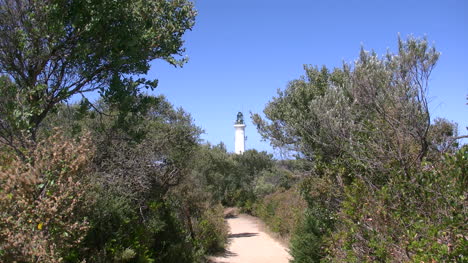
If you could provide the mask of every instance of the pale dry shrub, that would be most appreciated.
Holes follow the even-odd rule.
[[[38,143],[34,148],[26,153],[27,161],[13,155],[8,162],[4,162],[0,169],[0,261],[7,262],[62,262],[66,256],[70,256],[72,249],[77,247],[88,229],[88,222],[79,210],[83,207],[85,187],[83,178],[91,155],[91,144],[86,135],[78,142],[65,137],[62,133],[55,130],[54,135]]]
[[[278,233],[288,240],[300,221],[305,209],[307,208],[307,203],[301,196],[297,187],[294,187],[287,190],[279,190],[266,196],[259,202],[255,205],[254,214],[262,219],[269,227],[273,231]]]

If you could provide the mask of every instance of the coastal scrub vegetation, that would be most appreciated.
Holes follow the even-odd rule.
[[[109,0],[69,1],[56,0],[46,1],[0,0],[0,262],[206,262],[208,255],[223,251],[228,235],[224,219],[224,208],[235,206],[264,220],[270,229],[290,241],[292,262],[465,262],[467,258],[467,201],[468,147],[460,143],[457,124],[441,118],[431,119],[427,96],[430,77],[440,55],[424,38],[398,39],[398,51],[381,56],[362,49],[357,60],[334,69],[304,66],[305,75],[293,81],[266,105],[263,115],[253,114],[252,118],[261,135],[275,147],[294,152],[296,159],[276,160],[271,154],[251,149],[240,155],[229,153],[224,144],[203,143],[200,137],[203,131],[195,125],[189,113],[174,107],[163,95],[155,96],[144,93],[157,87],[157,80],[139,77],[148,73],[151,61],[159,59],[180,67],[185,63],[182,35],[193,27],[196,14],[192,3],[186,0],[114,1]]]
[[[374,52],[362,49],[358,58],[352,63],[346,63],[340,68],[329,69],[325,67],[305,66],[305,76],[293,81],[266,105],[263,117],[258,114],[252,116],[258,130],[273,146],[290,150],[297,153],[299,159],[310,163],[311,167],[298,184],[300,193],[307,204],[307,208],[291,237],[291,252],[294,262],[464,262],[468,258],[466,228],[468,148],[457,141],[468,136],[458,136],[457,125],[444,119],[431,120],[427,95],[430,77],[440,55],[425,39],[410,37],[405,40],[398,38],[398,51],[379,56]]]
[[[199,148],[201,131],[183,109],[176,109],[162,96],[149,96],[144,91],[157,87],[157,81],[138,77],[148,72],[150,62],[156,59],[164,60],[175,66],[182,66],[185,62],[182,35],[193,27],[196,12],[191,2],[158,0],[149,1],[18,1],[0,1],[0,163],[0,262],[202,262],[206,254],[223,249],[227,234],[220,205],[200,192],[192,192],[189,196],[182,193],[187,190],[195,155]],[[88,99],[89,94],[99,95],[94,101]],[[191,200],[198,200],[197,205],[192,207]]]

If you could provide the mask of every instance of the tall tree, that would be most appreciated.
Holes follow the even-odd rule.
[[[274,146],[288,146],[309,158],[330,161],[340,158],[350,165],[356,165],[368,171],[374,171],[376,175],[388,170],[392,163],[398,163],[404,173],[419,163],[426,156],[429,149],[428,133],[430,125],[430,119],[426,97],[429,77],[440,54],[423,39],[410,38],[406,40],[398,39],[398,53],[389,53],[382,57],[372,52],[361,50],[360,56],[354,63],[335,69],[331,73],[327,68],[306,67],[306,77],[291,82],[285,91],[281,91],[265,108],[264,112],[268,121],[255,114],[253,119],[264,138],[270,139]]]
[[[0,102],[0,142],[13,147],[18,147],[19,134],[25,133],[35,140],[39,126],[46,116],[60,103],[75,95],[85,96],[85,92],[98,91],[103,97],[111,97],[123,100],[143,88],[155,88],[158,81],[141,78],[134,79],[130,77],[146,73],[149,69],[149,62],[155,59],[161,59],[180,67],[187,59],[180,57],[184,54],[182,35],[193,27],[196,13],[192,3],[187,0],[119,0],[70,0],[33,1],[25,0],[0,0],[0,75],[0,92],[5,95]],[[127,89],[121,88],[124,83]]]

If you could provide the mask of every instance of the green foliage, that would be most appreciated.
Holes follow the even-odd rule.
[[[290,253],[293,258],[291,262],[300,263],[319,262],[324,255],[323,242],[323,238],[325,235],[324,230],[326,230],[330,227],[326,225],[325,226],[323,221],[321,221],[321,216],[319,213],[308,210],[304,213],[302,221],[295,230],[291,240]]]
[[[362,182],[357,182],[347,187],[342,211],[340,211],[338,219],[341,223],[329,242],[329,247],[331,254],[328,259],[333,262],[342,262],[349,258],[354,258],[356,262],[372,262],[376,261],[385,262],[463,262],[467,259],[466,246],[466,204],[466,182],[468,150],[466,146],[453,154],[446,154],[441,162],[435,163],[426,162],[423,170],[414,172],[412,181],[407,181],[402,178],[395,179],[374,193]]]
[[[432,159],[436,159],[438,155],[437,153],[442,152],[442,153],[447,152],[455,152],[459,146],[459,145],[455,138],[459,137],[458,136],[458,125],[445,119],[441,118],[436,118],[431,126],[429,130],[429,139],[431,142],[431,148],[434,153],[430,158]]]
[[[92,248],[83,258],[106,261],[121,260],[132,255],[137,262],[161,261],[166,262],[193,262],[199,259],[197,241],[192,238],[191,216],[186,217],[184,199],[170,190],[183,182],[193,153],[197,146],[200,130],[192,124],[191,117],[182,110],[176,110],[162,97],[146,97],[148,102],[145,111],[132,112],[124,117],[125,121],[121,121],[122,115],[114,115],[112,105],[102,103],[100,108],[109,110],[99,118],[85,118],[78,124],[93,129],[93,139],[98,146],[94,164],[94,182],[98,187],[94,190],[96,194],[97,206],[93,208],[91,219],[92,227],[86,239],[85,247]],[[82,113],[78,107],[76,112],[71,114],[72,117]],[[91,109],[84,115],[91,115]],[[50,121],[56,121],[51,116]]]
[[[247,180],[251,181],[253,177],[259,174],[261,171],[270,169],[273,167],[274,163],[272,159],[272,155],[265,152],[259,152],[254,149],[250,150],[246,150],[243,154],[239,155],[233,155],[234,158],[238,165],[240,169],[240,173],[244,175],[244,177],[248,178]]]
[[[325,92],[330,89],[330,86],[340,86],[342,72],[338,69],[331,73],[325,66],[320,71],[317,67],[305,66],[306,75],[297,80],[291,81],[285,91],[278,91],[278,97],[274,97],[272,101],[269,102],[264,110],[265,116],[272,122],[268,122],[255,113],[252,117],[254,122],[257,126],[258,132],[275,147],[285,148],[291,150],[299,151],[303,154],[311,157],[312,151],[325,151],[325,149],[320,148],[318,143],[314,138],[309,136],[311,130],[317,135],[327,136],[322,130],[315,130],[316,126],[308,128],[308,124],[314,124],[311,122],[318,122],[319,118],[322,113],[315,113],[310,106],[311,102],[324,96]],[[328,149],[327,153],[332,154]]]
[[[260,217],[269,227],[273,231],[278,233],[282,236],[288,238],[295,230],[301,219],[305,209],[307,208],[307,204],[301,196],[297,188],[293,188],[286,190],[279,190],[266,196],[254,205],[254,215]]]
[[[134,80],[126,76],[146,74],[149,69],[149,62],[155,59],[162,59],[174,65],[181,65],[187,60],[179,57],[184,53],[182,35],[193,27],[195,14],[192,2],[183,0],[177,1],[156,0],[148,1],[103,1],[99,0],[83,1],[15,1],[7,0],[0,3],[0,69],[3,74],[0,89],[3,94],[9,94],[4,98],[8,103],[7,112],[1,112],[0,117],[4,123],[0,130],[0,136],[5,140],[18,129],[29,132],[34,141],[37,130],[44,119],[58,104],[67,100],[74,95],[83,95],[90,91],[97,91],[106,99],[121,102],[121,114],[132,110],[134,104],[126,98],[144,88],[154,89],[158,82],[141,78]],[[10,147],[16,146],[19,142],[9,142]],[[5,79],[11,83],[4,86]]]
[[[264,111],[266,119],[255,113],[252,118],[262,136],[274,146],[296,151],[300,157],[311,163],[301,184],[301,190],[308,207],[303,219],[292,236],[291,251],[295,262],[459,262],[466,261],[466,197],[466,147],[459,150],[457,130],[455,124],[443,119],[438,119],[431,125],[426,94],[430,75],[440,55],[426,40],[411,37],[406,40],[398,39],[398,52],[394,54],[389,52],[384,56],[362,50],[356,61],[334,70],[305,66],[306,76],[290,82],[286,90],[282,91],[268,103]]]
[[[304,179],[300,185],[301,193],[307,203],[307,208],[303,214],[302,221],[295,230],[291,238],[290,252],[293,257],[293,262],[319,262],[326,255],[325,244],[326,239],[334,229],[336,221],[335,214],[339,210],[341,197],[341,188],[344,186],[342,181],[344,170],[339,164],[329,164],[316,161],[313,167],[312,174]]]
[[[82,208],[90,225],[70,227],[65,224],[66,234],[75,236],[75,242],[71,247],[67,237],[62,244],[55,238],[62,233],[44,234],[43,243],[37,242],[37,251],[31,254],[25,249],[19,252],[13,241],[0,244],[0,254],[5,255],[5,248],[19,255],[14,257],[7,253],[9,258],[21,260],[31,255],[36,258],[27,261],[56,261],[61,256],[68,262],[201,262],[205,254],[223,247],[226,236],[221,208],[211,209],[212,203],[199,201],[196,206],[190,207],[191,200],[203,200],[206,194],[194,191],[186,196],[188,183],[193,181],[191,174],[191,161],[198,146],[201,130],[193,124],[191,117],[181,109],[176,109],[161,96],[155,97],[142,94],[143,89],[155,89],[157,81],[138,77],[148,72],[150,61],[161,58],[175,66],[182,66],[185,62],[182,35],[194,25],[195,12],[192,3],[186,0],[116,1],[6,1],[0,3],[0,89],[0,160],[3,165],[12,163],[8,155],[13,152],[26,162],[28,151],[54,134],[52,127],[60,126],[66,135],[80,141],[91,140],[96,149],[91,162],[87,164],[85,178],[90,182],[86,189],[71,184],[69,192],[83,190],[88,201]],[[52,184],[46,187],[41,180],[29,182],[32,188],[47,188],[51,200],[60,199],[62,192],[52,192]],[[71,205],[59,215],[73,223],[81,220]],[[38,233],[49,233],[53,223],[39,219],[31,225],[47,229]],[[65,106],[65,102],[76,94],[84,97],[79,105]],[[98,101],[89,101],[85,95],[92,90],[101,95]],[[38,201],[40,207],[52,203],[45,199]],[[34,242],[24,238],[26,248]],[[79,235],[74,233],[76,227],[83,230]],[[51,167],[50,174],[59,173]],[[76,197],[69,196],[73,205]],[[45,212],[38,208],[37,215]],[[15,236],[5,232],[8,238]],[[69,184],[76,182],[70,179]]]
[[[385,175],[397,166],[406,171],[418,165],[429,149],[428,131],[430,124],[426,95],[429,76],[440,54],[423,39],[410,38],[405,41],[398,39],[398,54],[389,53],[381,58],[375,53],[362,50],[358,59],[353,64],[346,64],[340,69],[329,70],[325,68],[305,67],[306,75],[300,79],[291,82],[285,91],[279,91],[278,96],[268,103],[264,111],[267,121],[261,118],[258,114],[253,115],[253,119],[263,137],[269,139],[273,146],[291,148],[309,159],[318,159],[328,162],[338,158],[349,167],[358,166],[352,169],[364,169],[369,174],[364,178],[376,186],[385,183]]]
[[[238,206],[242,208],[246,208],[245,212],[250,212],[256,197],[255,192],[256,187],[255,183],[261,174],[266,174],[273,169],[274,163],[271,155],[264,152],[259,152],[255,150],[251,150],[245,151],[243,155],[228,154],[223,144],[215,146],[205,145],[200,148],[197,154],[198,157],[193,164],[193,176],[202,182],[207,191],[212,193],[213,200],[228,206]]]
[[[39,134],[41,138],[49,136],[50,128],[58,123],[65,123],[64,132],[71,136],[82,137],[82,130],[91,130],[91,139],[97,147],[89,175],[90,180],[94,186],[87,190],[90,200],[95,200],[95,205],[89,207],[90,228],[83,243],[77,249],[78,253],[68,256],[67,260],[74,263],[83,260],[95,262],[124,261],[151,262],[200,262],[205,254],[218,248],[225,239],[223,230],[225,226],[218,209],[215,217],[209,219],[204,211],[211,211],[206,193],[193,190],[193,183],[200,184],[191,177],[191,161],[198,146],[199,128],[193,125],[191,117],[181,109],[175,109],[162,97],[150,97],[136,96],[132,104],[146,98],[146,108],[126,114],[125,121],[121,122],[120,110],[102,101],[97,109],[89,108],[85,105],[60,106],[56,113],[49,115]],[[203,221],[203,235],[198,236],[197,223]]]
[[[202,217],[198,220],[196,228],[196,237],[202,248],[204,252],[210,253],[214,253],[219,252],[224,250],[227,240],[228,232],[225,224],[224,217],[224,209],[220,204],[204,211]]]
[[[210,193],[215,203],[220,201],[224,204],[232,204],[230,197],[235,184],[232,181],[236,180],[236,167],[235,163],[231,157],[227,152],[223,144],[220,144],[215,146],[207,145],[202,145],[196,153],[197,158],[194,161],[192,165],[192,174],[194,178],[201,183],[205,191]]]

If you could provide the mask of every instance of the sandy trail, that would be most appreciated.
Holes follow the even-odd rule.
[[[266,233],[261,230],[256,218],[242,214],[241,214],[227,219],[230,229],[227,251],[221,256],[211,258],[212,262],[219,263],[287,263],[291,257],[288,253],[286,248]]]

